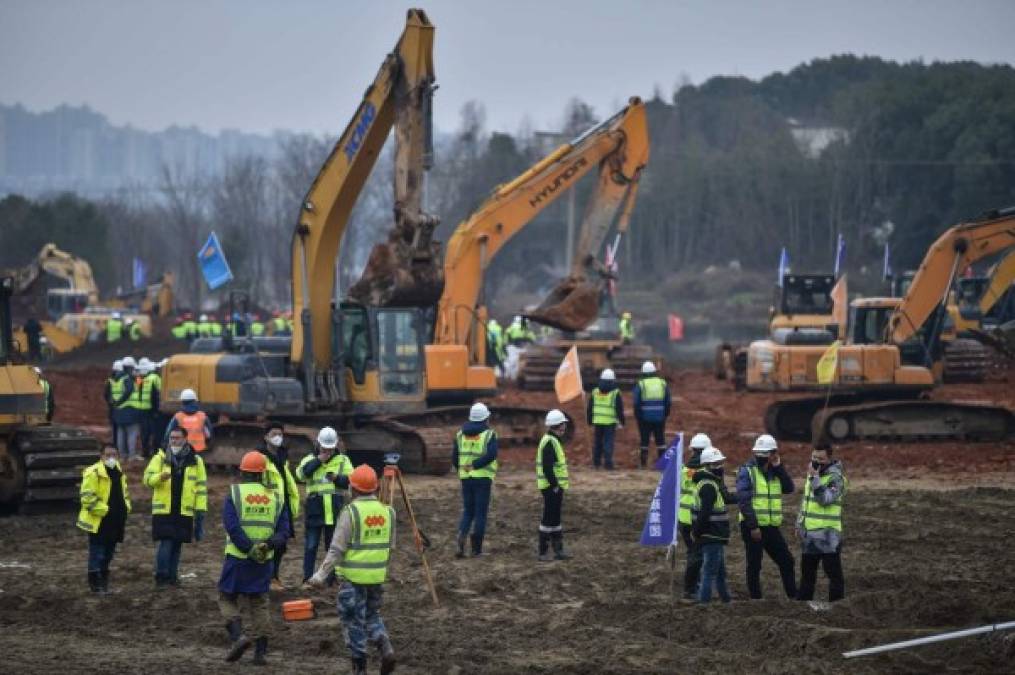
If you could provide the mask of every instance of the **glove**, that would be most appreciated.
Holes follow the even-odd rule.
[[[271,551],[270,545],[266,542],[261,542],[254,545],[250,550],[248,554],[253,561],[257,563],[265,563],[268,559],[269,552]]]
[[[202,541],[204,534],[204,512],[198,512],[195,514],[194,533],[194,539],[198,542]]]

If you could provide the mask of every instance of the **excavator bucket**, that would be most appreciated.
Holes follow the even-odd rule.
[[[442,267],[438,264],[440,246],[438,242],[432,242],[428,251],[421,251],[399,237],[392,237],[388,241],[375,245],[371,252],[361,277],[349,290],[349,297],[356,302],[369,306],[405,306],[428,307],[438,303],[443,292],[444,283]]]
[[[600,299],[602,290],[600,284],[573,277],[569,277],[560,283],[535,310],[525,315],[529,319],[538,323],[565,331],[572,332],[583,330],[595,321],[599,315]]]

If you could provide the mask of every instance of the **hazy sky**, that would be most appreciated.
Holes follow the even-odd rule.
[[[877,55],[892,59],[1015,61],[1015,0],[870,0],[672,1],[432,0],[423,4],[436,27],[437,123],[445,131],[457,126],[461,105],[472,98],[484,103],[489,128],[516,132],[525,117],[538,129],[558,127],[566,101],[575,95],[591,103],[602,117],[634,94],[649,96],[658,84],[667,96],[684,73],[696,84],[715,74],[738,74],[756,78],[816,58],[844,52]],[[115,122],[155,130],[176,123],[216,131],[225,127],[260,132],[283,129],[335,132],[343,128],[403,28],[406,3],[382,1],[240,0],[0,0],[0,101],[43,111],[61,103],[88,104]]]

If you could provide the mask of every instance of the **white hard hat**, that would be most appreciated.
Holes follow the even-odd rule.
[[[138,369],[142,374],[146,374],[151,373],[154,368],[154,364],[146,357],[142,357],[138,363]]]
[[[162,368],[168,363],[169,359],[167,356],[166,358],[164,358],[156,364],[155,364],[157,368]]]
[[[600,379],[610,381],[617,379],[614,372],[611,368],[606,368],[601,372]]]
[[[469,413],[469,421],[474,422],[481,422],[487,420],[490,416],[490,412],[487,406],[480,402],[473,404]]]
[[[545,426],[550,427],[554,427],[567,422],[567,418],[561,410],[557,409],[552,409],[547,414],[545,420]]]
[[[335,449],[338,445],[339,440],[338,435],[335,429],[329,426],[327,426],[322,428],[319,432],[317,439],[318,444],[323,448],[328,449]]]
[[[515,315],[513,318],[513,323],[520,323],[521,321],[521,316],[519,315]]]
[[[114,311],[112,314],[112,318],[115,319],[121,319],[121,313],[117,311]]]
[[[709,436],[703,433],[696,433],[690,442],[690,447],[693,449],[704,450],[712,446]]]
[[[196,392],[192,389],[188,388],[182,391],[180,398],[181,402],[186,402],[191,401],[196,402],[198,399]]]
[[[763,434],[758,437],[755,442],[753,448],[753,453],[759,455],[766,455],[770,454],[778,449],[776,441],[771,435]]]
[[[135,360],[132,356],[127,356],[122,359],[122,366],[125,368],[136,368],[137,364]]]
[[[205,314],[201,314],[199,317],[199,321],[204,322],[208,320],[208,316]]]
[[[123,372],[123,360],[118,359],[113,362],[112,368],[113,372]]]
[[[641,372],[644,374],[652,374],[656,373],[656,368],[655,364],[650,361],[645,361],[641,367]]]
[[[719,449],[714,447],[708,447],[702,452],[700,460],[702,465],[707,465],[716,463],[726,459]]]
[[[37,375],[41,376],[43,373],[40,367],[36,366],[32,368],[37,374]]]

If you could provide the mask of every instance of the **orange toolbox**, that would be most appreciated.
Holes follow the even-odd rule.
[[[282,608],[283,618],[287,621],[296,621],[309,620],[315,618],[315,611],[312,599],[301,599],[283,603]]]

